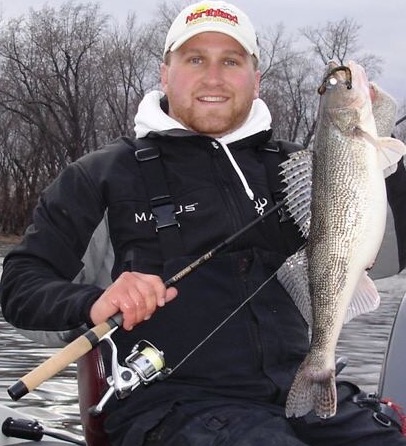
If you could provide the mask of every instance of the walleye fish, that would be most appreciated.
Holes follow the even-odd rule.
[[[310,351],[299,368],[287,398],[286,417],[303,416],[313,409],[319,418],[329,418],[336,414],[335,361],[336,344],[352,298],[357,289],[367,289],[366,294],[376,292],[373,283],[366,275],[366,270],[372,266],[382,241],[385,228],[387,206],[384,169],[394,162],[388,159],[382,164],[381,150],[392,148],[398,159],[405,153],[404,143],[392,138],[378,138],[376,123],[373,115],[370,85],[362,67],[351,61],[347,66],[339,66],[333,62],[329,62],[319,93],[321,94],[312,156],[310,212],[311,216],[306,251],[308,288],[310,293],[312,313]]]

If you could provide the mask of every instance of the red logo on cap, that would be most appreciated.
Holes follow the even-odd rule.
[[[233,25],[238,23],[238,17],[227,12],[223,10],[219,9],[208,8],[200,11],[191,13],[186,19],[186,24],[193,21],[203,18],[211,18],[220,19],[231,22]]]

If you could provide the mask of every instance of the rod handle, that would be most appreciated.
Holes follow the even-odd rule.
[[[8,393],[11,398],[16,401],[36,388],[45,381],[64,369],[70,364],[74,362],[91,350],[99,343],[101,338],[113,328],[122,324],[122,314],[116,314],[107,321],[97,325],[73,341],[16,382],[7,389]]]

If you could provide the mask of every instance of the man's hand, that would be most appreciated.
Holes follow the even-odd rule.
[[[177,290],[172,287],[167,289],[159,276],[144,274],[136,272],[123,272],[113,284],[108,287],[91,308],[90,315],[91,319],[95,325],[105,321],[110,317],[120,311],[123,315],[123,328],[130,331],[135,325],[145,320],[149,319],[158,307],[162,307],[168,302],[174,299],[177,294]]]

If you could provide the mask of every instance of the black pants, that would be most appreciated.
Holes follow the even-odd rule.
[[[322,420],[312,414],[299,419],[286,419],[278,408],[262,406],[251,403],[198,402],[181,404],[176,404],[163,420],[145,434],[144,442],[134,443],[139,436],[139,426],[134,425],[134,433],[130,428],[120,445],[125,446],[141,445],[146,446],[338,446],[359,446],[406,445],[406,439],[395,425],[385,426],[374,418],[372,409],[360,407],[351,400],[356,388],[348,383],[338,385],[339,404],[336,416],[326,420]]]

